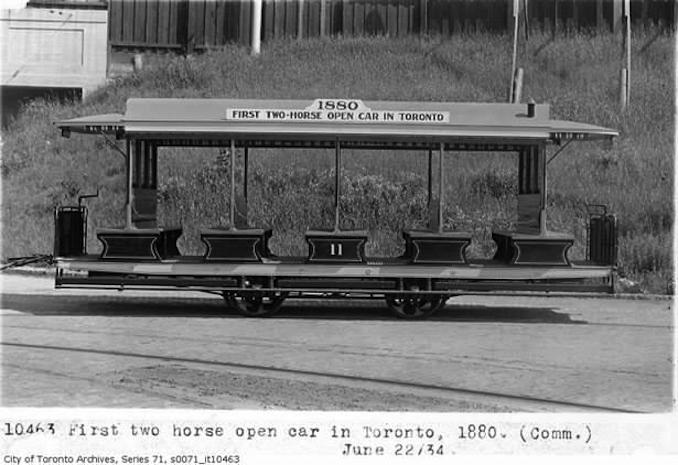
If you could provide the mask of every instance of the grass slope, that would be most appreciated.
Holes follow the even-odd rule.
[[[510,40],[502,35],[457,36],[447,41],[377,38],[269,42],[258,59],[250,57],[247,50],[236,46],[191,57],[147,56],[148,67],[138,74],[122,77],[96,92],[83,103],[61,104],[48,101],[31,102],[3,134],[3,258],[51,251],[54,205],[73,203],[77,195],[101,189],[101,198],[90,201],[90,227],[121,225],[124,205],[124,164],[122,158],[96,138],[75,135],[63,140],[51,124],[53,120],[98,113],[123,112],[128,97],[346,98],[439,101],[506,101],[510,65]],[[549,165],[550,230],[574,232],[581,244],[573,251],[574,258],[583,258],[586,233],[586,203],[607,204],[620,220],[620,274],[641,281],[646,290],[665,293],[671,284],[673,136],[673,37],[643,33],[634,37],[631,104],[624,115],[618,109],[618,76],[622,61],[621,43],[612,36],[533,37],[519,51],[519,65],[525,69],[524,97],[552,104],[552,117],[592,123],[619,129],[622,135],[611,148],[592,143],[574,143]],[[305,254],[302,232],[308,227],[332,225],[332,152],[253,151],[250,173],[250,223],[274,227],[273,249],[282,254]],[[413,153],[348,153],[342,195],[343,225],[369,228],[372,236],[370,254],[397,254],[402,246],[397,233],[404,227],[426,224],[425,155]],[[491,229],[511,227],[515,221],[516,155],[480,154],[451,154],[446,173],[450,185],[447,191],[446,227],[474,231],[473,256],[492,254]],[[160,170],[159,206],[163,223],[182,223],[187,231],[179,243],[185,253],[201,253],[198,228],[227,222],[228,160],[216,149],[163,149]],[[89,250],[100,247],[91,236]]]

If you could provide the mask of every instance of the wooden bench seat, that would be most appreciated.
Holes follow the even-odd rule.
[[[518,265],[553,265],[572,266],[566,254],[574,242],[574,237],[570,234],[549,232],[545,234],[528,234],[504,231],[497,231],[492,233],[492,237],[498,248],[493,259],[506,263]]]
[[[96,233],[97,237],[103,244],[102,259],[159,260],[180,256],[176,243],[182,232],[182,228],[176,228],[143,228],[139,229],[131,228],[110,228],[98,229]]]
[[[404,257],[412,263],[441,264],[468,264],[465,252],[471,241],[471,233],[465,232],[441,232],[426,230],[407,230],[402,233],[405,243],[405,250]]]
[[[308,262],[318,262],[357,263],[366,263],[364,248],[368,237],[368,232],[361,230],[344,231],[328,230],[307,230],[305,237],[309,247]]]
[[[245,229],[213,228],[209,228],[200,231],[201,240],[206,246],[206,251],[204,257],[205,261],[262,261],[262,258],[267,258],[271,256],[268,244],[269,239],[272,235],[272,230],[255,228]]]

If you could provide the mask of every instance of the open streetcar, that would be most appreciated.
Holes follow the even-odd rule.
[[[57,288],[93,288],[193,290],[220,293],[228,306],[249,317],[271,315],[289,297],[327,296],[383,298],[394,313],[401,318],[424,318],[444,305],[448,297],[459,294],[516,291],[541,292],[613,292],[616,255],[616,219],[604,211],[594,211],[589,219],[586,261],[574,263],[567,254],[575,239],[573,235],[546,230],[548,146],[564,146],[574,140],[609,140],[619,134],[614,130],[588,124],[550,119],[548,104],[447,103],[345,100],[128,99],[125,114],[98,115],[55,122],[66,138],[74,132],[101,137],[117,148],[113,139],[124,141],[126,162],[126,201],[124,227],[95,230],[103,249],[95,256],[86,252],[87,210],[82,206],[56,208],[55,252]],[[236,216],[235,150],[244,151],[244,205],[246,210],[248,151],[275,148],[333,149],[335,153],[334,228],[327,230],[306,230],[307,256],[282,258],[271,253],[268,243],[275,230],[251,227]],[[340,179],[343,149],[417,151],[428,165],[429,228],[402,231],[405,253],[396,257],[368,257],[365,253],[368,231],[340,229]],[[518,169],[517,216],[515,231],[491,231],[497,250],[491,260],[470,260],[465,252],[472,240],[470,231],[444,231],[445,154],[452,151],[472,154],[479,151],[517,154]],[[222,147],[230,150],[230,199],[229,224],[200,230],[204,253],[200,256],[182,256],[176,243],[183,229],[157,224],[157,167],[160,147]]]

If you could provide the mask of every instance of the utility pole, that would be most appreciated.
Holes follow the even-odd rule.
[[[630,102],[631,70],[631,23],[630,0],[624,0],[623,5],[623,11],[622,15],[624,26],[623,37],[624,53],[626,60],[625,66],[622,67],[620,74],[620,86],[619,90],[620,94],[620,105],[623,112]]]
[[[320,36],[321,38],[325,37],[326,33],[326,0],[320,0]]]
[[[518,26],[519,13],[520,9],[520,0],[512,0],[513,6],[512,4],[513,12],[512,11],[513,18],[513,22],[514,26],[513,31],[513,51],[512,55],[511,78],[509,90],[509,99],[511,102],[513,95],[513,91],[515,84],[515,74],[517,55]]]
[[[253,0],[252,5],[251,44],[251,55],[256,56],[260,54],[261,31],[262,9],[262,0]]]
[[[297,23],[297,39],[300,39],[299,40],[303,38],[303,28],[304,22],[303,24],[304,10],[304,0],[298,0]]]
[[[626,72],[627,76],[626,83],[626,97],[627,105],[630,101],[631,73],[631,21],[630,0],[625,0],[624,8],[625,22],[626,25],[625,30],[626,56]]]

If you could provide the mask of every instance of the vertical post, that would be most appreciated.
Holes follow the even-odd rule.
[[[337,138],[335,148],[335,214],[334,231],[339,231],[339,207],[340,189],[341,187],[340,182],[341,160],[341,149],[339,140]]]
[[[612,19],[611,30],[615,35],[619,32],[621,24],[622,18],[622,4],[623,0],[612,0]]]
[[[247,211],[248,189],[248,148],[245,144],[244,150],[244,154],[243,189],[243,195],[245,203],[246,212],[245,213],[247,216]]]
[[[557,30],[559,21],[558,14],[559,0],[553,0],[554,8],[553,18],[552,31],[552,38],[555,39],[557,34]]]
[[[243,163],[241,177],[241,191],[238,191],[237,184],[237,175],[235,182],[236,186],[235,209],[235,228],[248,228],[248,183],[248,148],[246,142],[243,140]],[[236,160],[237,158],[237,151],[236,153]]]
[[[253,0],[252,18],[251,33],[251,40],[252,46],[251,51],[251,55],[259,55],[260,53],[261,30],[262,10],[262,0]]]
[[[524,9],[523,13],[524,19],[525,24],[524,25],[525,38],[526,42],[529,40],[529,36],[530,30],[528,12],[528,1],[530,0],[524,0]]]
[[[648,27],[648,6],[649,6],[647,1],[643,1],[641,4],[641,10],[640,15],[642,27],[646,31]],[[674,28],[675,30],[676,8],[678,1],[676,0],[672,0],[673,8],[673,20]]]
[[[231,138],[230,145],[230,162],[231,166],[230,169],[231,173],[230,200],[230,229],[236,229],[235,224],[235,160],[235,140]]]
[[[603,1],[605,0],[596,0],[596,28],[599,32],[602,31],[603,27]]]
[[[193,19],[194,9],[192,9],[189,0],[179,0],[177,7],[178,8],[177,21],[176,26],[178,30],[178,40],[180,43],[184,52],[188,54],[192,53],[195,44],[194,41],[194,32]]]
[[[298,0],[298,4],[297,27],[297,39],[300,40],[303,38],[303,20],[304,0]]]
[[[320,0],[320,38],[325,37],[326,33],[326,0]]]
[[[420,27],[419,36],[421,37],[428,34],[428,0],[420,0]]]
[[[150,178],[150,187],[157,189],[158,184],[157,179],[157,161],[158,147],[155,143],[151,145]]]
[[[142,183],[142,179],[144,158],[144,148],[146,145],[145,141],[141,140],[135,140],[132,151],[133,154],[132,159],[133,172],[132,177],[132,184],[133,192],[135,187],[141,187]]]
[[[143,154],[142,171],[140,174],[140,182],[138,187],[145,188],[149,188],[150,186],[151,168],[152,150],[150,142],[146,141],[143,146]]]
[[[511,97],[512,91],[514,87],[514,81],[516,64],[517,54],[518,25],[519,9],[519,0],[512,0],[513,4],[513,20],[514,24],[513,33],[513,49],[512,56],[511,77],[509,91],[509,100]]]
[[[430,208],[430,206],[432,198],[432,149],[429,149],[428,154],[428,172],[427,195],[427,208]]]
[[[133,190],[132,186],[133,182],[133,162],[132,145],[131,141],[127,138],[126,149],[127,156],[126,161],[127,176],[126,179],[126,221],[125,219],[126,229],[133,229],[132,214],[133,194]]]
[[[630,101],[631,73],[631,21],[630,0],[625,0],[624,5],[625,29],[626,57],[626,103],[628,104]]]
[[[571,11],[572,17],[571,22],[572,26],[572,30],[578,31],[581,29],[581,25],[579,15],[579,11],[578,4],[577,0],[572,0]]]
[[[144,66],[143,59],[143,54],[139,53],[136,53],[133,57],[132,61],[133,67],[133,72],[138,73],[142,71]]]
[[[443,232],[443,215],[444,203],[443,192],[444,174],[443,169],[444,147],[444,142],[440,142],[439,165],[439,174],[438,195],[439,199],[438,208],[438,232],[441,233]]]
[[[619,91],[620,107],[623,112],[626,108],[627,104],[627,94],[628,96],[627,87],[627,70],[624,68],[622,68],[620,74],[620,84]]]
[[[507,34],[508,33],[510,33],[512,27],[513,21],[514,4],[513,3],[514,0],[507,0],[505,1],[506,9],[506,21],[505,25]]]
[[[544,145],[540,145],[535,148],[538,152],[538,158],[540,181],[540,193],[541,195],[539,221],[539,230],[541,236],[546,235],[547,231],[546,227],[547,191],[547,174],[546,151]]]
[[[524,73],[523,68],[517,68],[515,72],[512,93],[510,103],[520,103],[522,95],[523,79]]]

